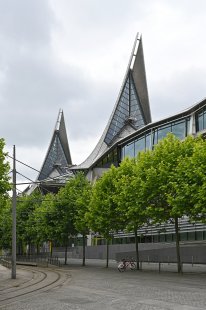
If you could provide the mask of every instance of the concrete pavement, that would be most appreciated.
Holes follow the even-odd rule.
[[[0,290],[2,290],[5,288],[10,287],[14,287],[18,286],[23,283],[31,279],[32,279],[33,275],[32,272],[20,269],[17,269],[16,275],[16,279],[11,279],[11,269],[9,269],[1,265],[0,266]]]
[[[2,307],[0,303],[0,309],[14,310],[59,310],[71,309],[74,310],[87,310],[91,309],[100,310],[195,310],[206,310],[206,268],[203,266],[187,266],[188,270],[182,275],[176,274],[176,266],[172,265],[165,265],[163,272],[159,273],[155,265],[148,264],[144,264],[142,272],[132,271],[128,270],[122,273],[118,272],[116,261],[110,261],[110,267],[105,269],[105,261],[95,260],[87,260],[87,267],[81,267],[81,260],[74,260],[68,259],[68,265],[59,269],[63,273],[69,273],[71,277],[69,281],[64,282],[63,284],[34,296],[25,296],[20,300]],[[0,295],[2,287],[13,284],[16,280],[11,280],[11,271],[0,266]],[[17,281],[27,281],[31,275],[29,272],[23,273],[17,268]]]

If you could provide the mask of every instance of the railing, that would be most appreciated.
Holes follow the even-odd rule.
[[[167,269],[166,266],[176,266],[177,264],[176,259],[173,257],[168,256],[163,258],[165,259],[158,260],[158,258],[155,259],[151,257],[149,255],[144,259],[140,259],[139,262],[139,269],[142,270],[143,268],[143,263],[144,265],[144,266],[147,270],[146,266],[152,266],[160,272],[161,272],[162,269]],[[181,272],[183,272],[183,266],[192,267],[192,269],[190,268],[192,271],[193,267],[202,266],[206,271],[206,263],[197,261],[194,256],[192,256],[186,261],[181,261]],[[120,262],[123,260],[123,259],[128,262],[132,260],[133,261],[136,263],[136,260],[132,259],[134,258],[127,257],[125,258],[118,259],[115,261]]]
[[[4,258],[0,257],[0,264],[5,267],[10,269],[11,267],[11,261]]]
[[[48,264],[55,265],[59,267],[61,267],[61,262],[60,262],[58,257],[51,257],[49,258],[48,259]]]
[[[51,257],[50,257],[48,253],[45,253],[41,254],[23,255],[18,255],[16,256],[16,260],[17,264],[23,263],[21,264],[32,263],[36,263],[36,265],[47,266],[48,266],[48,264],[54,265],[60,267],[61,265],[61,264],[58,257],[57,256]],[[11,268],[11,255],[2,255],[4,256],[0,256],[0,263],[6,267],[9,268]]]

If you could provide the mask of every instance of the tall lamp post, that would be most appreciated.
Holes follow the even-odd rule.
[[[15,144],[13,147],[13,188],[12,207],[12,261],[11,259],[12,267],[11,279],[16,279],[16,157]]]

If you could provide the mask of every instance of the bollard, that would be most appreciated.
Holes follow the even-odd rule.
[[[161,263],[159,261],[159,274],[161,270]]]

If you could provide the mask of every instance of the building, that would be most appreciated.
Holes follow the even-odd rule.
[[[84,171],[88,179],[93,183],[97,179],[113,164],[117,166],[127,156],[134,157],[141,151],[152,148],[156,144],[170,132],[171,132],[180,139],[184,139],[187,135],[206,134],[206,99],[181,112],[156,122],[152,122],[150,108],[147,86],[142,41],[142,37],[138,34],[135,39],[134,45],[124,79],[115,105],[107,125],[100,139],[95,148],[88,158],[81,164],[76,166],[72,164],[67,138],[62,110],[59,114],[54,133],[38,179],[43,190],[50,190],[51,187],[56,188],[78,171]],[[146,242],[174,241],[174,225],[167,223],[158,227],[144,227],[138,231],[141,241]],[[206,225],[196,223],[192,224],[188,223],[187,219],[180,219],[180,236],[181,240],[206,240]],[[122,233],[114,236],[114,242],[133,242],[134,235]]]

